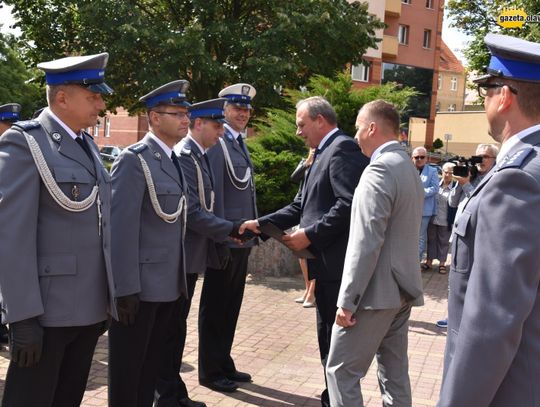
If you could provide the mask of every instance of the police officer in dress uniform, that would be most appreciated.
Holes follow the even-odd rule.
[[[0,284],[3,322],[10,324],[10,360],[2,406],[79,406],[83,396],[96,343],[108,324],[108,314],[116,316],[110,258],[110,178],[101,163],[99,152],[91,137],[82,129],[96,125],[99,112],[106,108],[101,95],[113,92],[104,81],[104,73],[108,58],[107,52],[95,55],[70,57],[37,64],[46,74],[48,107],[35,120],[17,123],[0,138],[0,254],[3,263],[0,269]]]
[[[204,407],[205,403],[194,401],[189,398],[186,386],[180,376],[180,370],[186,337],[187,320],[198,275],[203,273],[208,266],[219,269],[227,257],[221,258],[222,251],[218,251],[215,242],[225,241],[229,235],[238,237],[239,222],[234,223],[216,216],[213,212],[215,199],[213,189],[214,177],[205,151],[216,144],[223,132],[224,114],[223,110],[226,99],[221,98],[201,102],[190,106],[191,119],[189,135],[175,146],[174,150],[179,156],[181,168],[189,188],[187,226],[185,241],[187,255],[186,263],[188,298],[183,298],[178,301],[173,322],[169,327],[166,348],[170,356],[165,357],[156,388],[156,407]]]
[[[11,127],[14,122],[20,120],[21,105],[16,103],[8,103],[0,106],[0,136]]]
[[[141,407],[152,406],[158,370],[163,353],[164,339],[176,301],[182,296],[187,296],[185,271],[184,242],[187,187],[177,158],[172,147],[187,134],[190,120],[185,93],[190,83],[184,80],[176,80],[160,87],[139,99],[146,104],[149,127],[149,131],[141,141],[125,149],[114,163],[111,171],[112,181],[112,224],[113,268],[119,317],[119,322],[113,322],[109,335],[109,406],[114,407]]]
[[[243,298],[249,255],[252,246],[257,243],[254,239],[242,245],[234,242],[227,243],[230,253],[230,259],[224,267],[209,266],[205,274],[199,312],[199,383],[216,391],[233,392],[238,388],[236,382],[250,382],[251,375],[238,371],[231,356],[231,351],[237,322]],[[226,98],[225,113],[226,120],[224,137],[213,147],[207,153],[214,176],[215,203],[213,207],[215,216],[235,222],[245,219],[252,219],[257,216],[253,175],[253,166],[246,146],[243,140],[243,135],[249,120],[252,106],[251,101],[257,92],[250,84],[239,83],[221,90],[218,96]]]
[[[494,167],[483,179],[471,194],[455,224],[450,277],[448,334],[439,407],[488,406],[540,406],[540,388],[537,381],[540,376],[540,240],[537,235],[540,228],[540,74],[540,44],[502,35],[488,34],[485,38],[491,57],[487,75],[477,79],[480,94],[485,96],[484,104],[489,127],[489,134],[502,145]]]

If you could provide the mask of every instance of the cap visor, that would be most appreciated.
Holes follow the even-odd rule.
[[[90,84],[86,86],[87,89],[95,93],[108,94],[110,95],[114,93],[113,89],[109,87],[106,83],[102,83],[94,84]]]
[[[473,83],[478,84],[484,83],[489,79],[493,77],[494,76],[490,74],[486,74],[486,75],[481,76],[477,78],[472,81]]]

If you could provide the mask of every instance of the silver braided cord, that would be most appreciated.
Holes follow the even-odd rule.
[[[157,215],[163,220],[168,223],[175,223],[182,214],[183,216],[184,224],[184,228],[183,232],[185,235],[185,228],[187,216],[186,206],[186,198],[183,194],[178,203],[177,211],[171,214],[168,214],[163,211],[159,203],[152,178],[150,170],[146,162],[143,157],[139,154],[137,154],[141,164],[146,182],[152,206]]]
[[[222,138],[218,138],[220,143],[223,151],[228,175],[233,186],[237,189],[241,191],[246,190],[249,186],[251,182],[251,169],[252,168],[248,167],[244,176],[241,180],[236,175],[234,171],[234,167],[229,153],[225,142]],[[246,185],[242,187],[237,184],[240,183],[246,183]]]
[[[213,190],[211,190],[210,204],[209,208],[206,204],[204,185],[202,171],[199,164],[193,155],[190,155],[193,161],[196,168],[197,176],[198,189],[199,199],[201,206],[208,212],[213,212],[215,198],[215,194]]]
[[[90,208],[99,198],[99,189],[97,185],[94,186],[90,195],[82,201],[74,201],[70,199],[65,195],[56,182],[49,168],[41,150],[37,142],[34,137],[26,133],[24,133],[27,142],[32,156],[38,170],[38,172],[47,190],[56,203],[64,209],[71,212],[81,212]],[[101,209],[98,204],[98,214]]]

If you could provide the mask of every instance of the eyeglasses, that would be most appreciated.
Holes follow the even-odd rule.
[[[158,111],[154,111],[155,113],[162,114],[172,115],[181,120],[187,117],[188,118],[192,117],[190,112],[168,112]]]
[[[493,156],[483,155],[478,156],[481,157],[483,159],[492,159],[497,158]]]
[[[518,94],[518,92],[516,88],[507,84],[499,83],[484,83],[480,84],[477,84],[478,95],[485,98],[487,95],[487,90],[490,89],[500,88],[504,86],[508,86],[512,93],[517,94]]]
[[[452,175],[453,173],[453,171],[443,171],[444,174]]]
[[[411,158],[414,158],[412,159],[418,160],[422,160],[426,158],[426,156],[416,156]]]

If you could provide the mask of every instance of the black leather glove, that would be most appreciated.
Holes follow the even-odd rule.
[[[30,318],[28,319],[11,323],[9,331],[10,347],[10,352],[12,361],[18,363],[18,367],[30,367],[36,365],[39,361],[41,357],[43,341],[43,328],[40,324],[37,318]]]
[[[125,325],[133,325],[135,322],[136,315],[138,311],[139,305],[140,300],[138,294],[132,294],[130,295],[124,296],[116,298],[117,304],[117,309],[118,313],[119,321]]]
[[[239,234],[239,229],[244,222],[246,220],[242,219],[241,220],[234,222],[233,221],[233,226],[232,230],[229,235],[229,237],[240,240],[243,243],[252,239],[256,237],[258,235],[257,234],[248,229],[244,230],[244,234]]]

